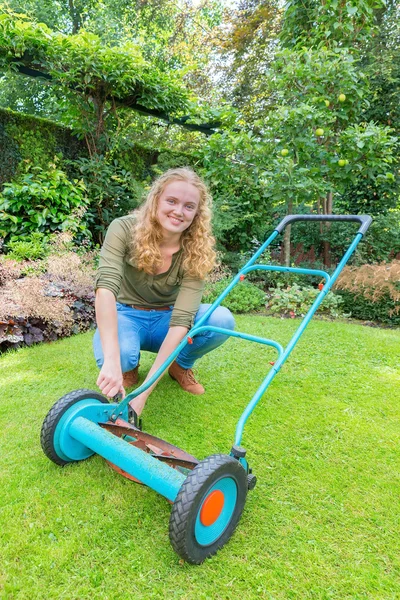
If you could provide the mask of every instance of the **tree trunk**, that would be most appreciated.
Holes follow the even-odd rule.
[[[323,262],[325,267],[331,267],[331,247],[329,241],[323,240]],[[324,214],[332,214],[333,202],[333,194],[331,190],[324,199]],[[330,228],[330,223],[326,223],[323,230],[328,231]]]
[[[105,97],[99,94],[97,95],[94,94],[88,98],[88,101],[92,103],[94,109],[96,125],[95,130],[86,135],[85,138],[89,153],[91,157],[97,154],[101,154],[105,152],[105,133],[106,133],[104,116],[105,112]]]
[[[327,214],[332,214],[333,208],[333,193],[331,190],[327,195]]]
[[[72,22],[72,33],[75,34],[79,31],[81,27],[80,16],[77,9],[74,4],[74,0],[69,0],[69,9],[70,15]]]
[[[324,210],[323,209],[324,203],[324,199],[322,198],[318,198],[317,203],[317,213],[318,215],[323,214]],[[322,237],[323,229],[323,223],[321,222],[319,224],[320,234]]]
[[[287,225],[285,229],[284,236],[284,266],[290,266],[291,250],[291,225]],[[293,210],[293,202],[289,199],[287,207],[287,214],[292,214]]]

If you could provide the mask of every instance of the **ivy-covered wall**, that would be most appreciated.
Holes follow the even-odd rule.
[[[13,180],[17,174],[22,161],[29,160],[34,164],[43,168],[58,155],[63,158],[73,160],[81,156],[87,156],[87,151],[84,142],[80,141],[67,129],[45,119],[25,115],[4,109],[0,109],[0,185]]]
[[[79,158],[89,157],[85,143],[72,134],[68,129],[48,120],[31,116],[0,108],[0,188],[6,182],[12,181],[18,174],[24,160],[28,160],[34,164],[45,169],[55,156],[59,156],[61,160],[75,160]],[[158,170],[176,166],[186,165],[192,162],[190,156],[164,150],[150,149],[135,145],[118,156],[119,164],[131,172],[133,176],[140,181],[154,174],[154,167]]]

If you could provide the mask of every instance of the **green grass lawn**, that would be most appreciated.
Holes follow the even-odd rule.
[[[259,483],[249,494],[243,516],[231,541],[214,557],[197,567],[182,563],[169,544],[168,529],[170,506],[164,498],[117,475],[99,456],[60,469],[43,455],[38,437],[46,412],[59,397],[76,388],[95,388],[97,369],[91,354],[91,332],[54,343],[7,353],[0,358],[1,379],[0,398],[0,597],[10,599],[136,599],[141,598],[218,599],[257,598],[276,599],[400,599],[400,331],[369,328],[358,325],[314,320],[246,424],[242,443]],[[274,351],[256,344],[233,339],[198,363],[197,371],[208,392],[199,398],[184,393],[167,376],[154,391],[143,414],[145,430],[176,444],[200,458],[216,452],[229,453],[237,421],[275,358]],[[237,318],[238,329],[287,343],[300,321],[250,316]],[[151,354],[142,355],[141,378],[151,365]]]

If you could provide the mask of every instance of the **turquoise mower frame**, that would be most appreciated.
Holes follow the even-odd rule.
[[[372,220],[368,215],[291,215],[284,218],[265,242],[240,271],[171,355],[151,378],[119,402],[112,402],[97,392],[84,389],[69,393],[56,402],[47,415],[42,425],[41,442],[43,450],[47,457],[60,466],[85,459],[96,453],[103,457],[122,475],[146,485],[163,495],[173,504],[170,519],[170,541],[176,552],[187,562],[199,564],[212,555],[229,540],[242,514],[248,490],[254,488],[256,479],[246,458],[246,451],[241,445],[244,426],[255,407],[285,362],[316,311],[369,227]],[[278,353],[277,359],[239,419],[232,448],[229,454],[215,454],[201,461],[173,445],[140,430],[128,422],[128,403],[155,382],[174,360],[187,343],[191,343],[195,336],[208,330],[273,347]],[[203,324],[229,293],[248,273],[256,270],[292,272],[317,276],[325,281],[319,284],[320,291],[314,302],[286,347],[273,340]],[[357,234],[332,275],[320,270],[263,265],[255,263],[275,238],[283,232],[286,226],[297,221],[316,222],[360,222]]]

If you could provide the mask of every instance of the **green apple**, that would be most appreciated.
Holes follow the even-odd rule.
[[[324,133],[324,129],[320,128],[317,128],[315,132],[316,135],[320,137],[321,135],[322,137]]]
[[[345,166],[346,165],[346,161],[345,159],[341,159],[338,161],[338,165],[341,167]]]
[[[281,155],[284,157],[288,155],[289,151],[287,148],[285,148],[281,150]]]
[[[328,107],[330,106],[330,102],[327,100],[324,101],[327,108]]]
[[[346,95],[342,93],[341,93],[338,98],[339,102],[345,102],[346,98]]]

